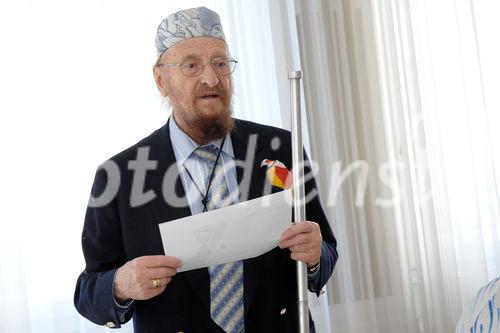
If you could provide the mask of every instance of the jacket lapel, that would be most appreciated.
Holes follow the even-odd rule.
[[[161,128],[159,134],[152,143],[150,155],[152,160],[159,161],[155,171],[151,172],[150,187],[155,188],[155,192],[160,194],[165,192],[174,191],[177,198],[183,198],[176,204],[172,204],[162,196],[153,201],[152,207],[158,223],[166,222],[191,215],[190,208],[185,196],[185,193],[176,163],[176,159],[171,142],[168,121],[167,124]],[[205,268],[179,273],[179,276],[184,276],[195,293],[198,295],[205,306],[210,310],[209,290],[210,286],[209,279],[208,270]],[[165,176],[167,174],[167,181],[163,184]],[[174,186],[174,190],[172,191],[172,186]]]
[[[266,192],[265,186],[266,182],[266,168],[260,168],[261,161],[265,158],[269,156],[269,147],[266,148],[257,136],[247,132],[236,121],[235,128],[231,136],[235,157],[236,163],[248,162],[248,166],[244,167],[236,167],[237,179],[239,186],[240,198],[240,202],[260,197]],[[244,309],[245,317],[252,303],[258,284],[260,276],[260,266],[261,256],[244,260]]]
[[[157,161],[157,167],[149,173],[147,180],[150,187],[154,189],[157,194],[157,198],[153,202],[153,208],[155,215],[160,223],[184,217],[191,214],[179,174],[170,138],[169,128],[168,123],[159,130],[159,134],[151,141],[150,156],[151,160]],[[173,197],[174,193],[177,198],[175,201],[171,199],[166,200],[164,195]]]

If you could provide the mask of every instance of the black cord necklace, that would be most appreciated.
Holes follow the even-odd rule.
[[[206,190],[205,195],[203,195],[203,193],[198,185],[195,181],[188,169],[189,168],[185,167],[186,172],[197,189],[202,197],[201,203],[203,204],[203,211],[201,212],[206,212],[207,210],[208,199],[208,195],[210,188],[215,172],[215,170],[218,164],[222,150],[222,148],[225,142],[226,137],[224,137],[220,145],[213,169],[211,173],[209,181]],[[197,149],[201,147],[202,146],[195,148]]]

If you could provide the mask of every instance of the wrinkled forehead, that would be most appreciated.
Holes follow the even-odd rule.
[[[187,59],[197,59],[208,60],[217,57],[229,57],[229,52],[226,43],[220,39],[209,37],[199,37],[195,38],[191,38],[177,43],[162,54],[160,58],[161,61],[178,62]]]

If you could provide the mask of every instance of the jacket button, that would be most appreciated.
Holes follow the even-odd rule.
[[[107,326],[109,328],[114,328],[115,326],[115,324],[114,323],[110,321],[111,322],[107,322],[105,326]]]
[[[284,315],[285,314],[287,309],[285,308],[283,308],[282,310],[281,308],[280,315]]]

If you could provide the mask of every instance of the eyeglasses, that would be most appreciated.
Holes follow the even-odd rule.
[[[216,74],[221,75],[229,75],[234,72],[236,65],[238,61],[234,59],[230,58],[225,58],[219,57],[203,63],[199,60],[188,60],[181,63],[160,63],[155,66],[179,67],[183,75],[191,77],[199,76],[204,70],[206,65],[210,63],[212,67]]]

